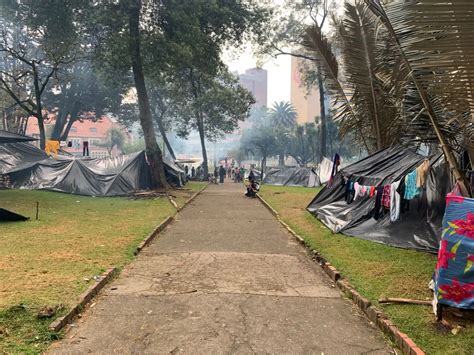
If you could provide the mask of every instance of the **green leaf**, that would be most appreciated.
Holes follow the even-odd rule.
[[[464,273],[468,272],[472,267],[474,263],[473,261],[468,261],[465,270],[464,268]]]
[[[453,253],[457,253],[457,248],[458,250],[460,243],[461,245],[461,240],[459,241],[452,247],[451,252]]]

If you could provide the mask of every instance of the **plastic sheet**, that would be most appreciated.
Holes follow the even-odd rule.
[[[0,145],[0,174],[8,174],[13,188],[40,189],[57,191],[75,194],[93,196],[113,196],[126,195],[134,191],[151,188],[151,181],[149,167],[146,161],[145,151],[111,158],[98,159],[88,158],[78,158],[67,156],[59,156],[57,160],[50,157],[43,151],[27,143],[16,143]],[[165,162],[165,171],[168,182],[176,186],[182,186],[186,179],[184,171],[171,162]]]
[[[309,168],[271,168],[265,175],[264,184],[280,186],[294,186],[311,187],[315,187],[320,186],[320,182],[317,173],[313,169]]]
[[[451,188],[450,179],[446,165],[440,154],[431,158],[431,168],[427,178],[426,187],[421,196],[410,201],[410,210],[400,215],[400,219],[395,222],[390,222],[390,213],[383,214],[378,220],[374,219],[373,212],[375,205],[375,199],[368,196],[360,197],[349,204],[344,200],[344,193],[345,187],[340,183],[344,175],[354,182],[367,186],[383,186],[399,180],[422,163],[427,158],[404,147],[394,147],[385,149],[344,168],[337,174],[331,187],[326,186],[320,191],[309,205],[307,209],[334,232],[340,232],[347,235],[393,246],[407,248],[436,253],[438,249],[442,217],[444,213],[444,197]]]
[[[38,139],[32,137],[21,135],[6,131],[2,130],[0,130],[0,144],[13,143],[24,142],[37,140]]]

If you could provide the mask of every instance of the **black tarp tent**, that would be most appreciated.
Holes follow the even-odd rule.
[[[272,168],[267,171],[264,178],[263,182],[264,184],[280,186],[295,186],[312,187],[316,187],[320,186],[319,178],[317,174],[313,169],[305,167],[306,168],[290,167],[283,167],[281,168]]]
[[[416,153],[413,149],[398,146],[386,149],[378,152],[342,169],[335,177],[332,186],[327,186],[322,189],[311,202],[307,209],[333,231],[363,239],[398,247],[414,249],[436,253],[438,248],[442,219],[444,212],[446,194],[450,191],[452,186],[450,176],[444,160],[440,154],[430,157],[431,168],[427,177],[426,188],[420,196],[410,201],[410,210],[400,215],[400,220],[391,223],[389,214],[383,215],[376,220],[373,216],[373,212],[375,205],[375,199],[368,196],[361,197],[349,204],[345,200],[345,187],[340,183],[344,176],[352,181],[367,186],[380,186],[390,184],[399,180],[418,167],[427,157]]]
[[[98,159],[90,158],[79,158],[67,156],[60,156],[56,159],[49,157],[46,153],[32,145],[25,143],[15,143],[0,145],[0,174],[7,174],[10,178],[10,183],[14,188],[37,189],[42,189],[82,195],[97,196],[116,196],[125,195],[138,190],[151,188],[149,167],[146,160],[145,151],[111,158]],[[175,186],[182,186],[185,182],[185,173],[173,163],[165,162],[165,171],[168,182]]]
[[[2,130],[0,130],[0,144],[13,143],[23,142],[34,141],[38,139],[32,137],[16,134],[8,131]]]

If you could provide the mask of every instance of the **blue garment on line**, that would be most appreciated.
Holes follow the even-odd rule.
[[[405,178],[405,192],[404,199],[409,200],[410,200],[419,195],[420,191],[420,190],[416,185],[417,173],[415,169],[414,171],[410,172]]]

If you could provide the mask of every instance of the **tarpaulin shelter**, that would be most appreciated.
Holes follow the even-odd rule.
[[[349,204],[345,199],[346,185],[342,185],[345,178],[366,186],[384,186],[400,180],[423,163],[427,157],[419,154],[413,149],[397,146],[380,151],[344,168],[336,175],[331,186],[324,187],[311,202],[307,209],[333,231],[360,238],[398,247],[409,248],[436,253],[438,249],[441,224],[445,206],[444,198],[451,189],[450,176],[444,160],[440,154],[430,157],[430,168],[426,181],[426,187],[420,196],[409,201],[409,210],[401,214],[397,221],[392,222],[389,214],[382,214],[377,220],[374,215],[375,199],[369,196],[359,197]]]
[[[264,184],[280,186],[293,186],[312,187],[316,187],[320,186],[320,182],[317,174],[312,168],[282,167],[280,168],[271,168],[265,175],[263,182]]]
[[[16,134],[8,131],[0,130],[0,144],[13,143],[23,142],[34,141],[38,139],[32,137]]]
[[[29,218],[11,211],[1,208],[0,209],[0,222],[10,222],[27,221]]]
[[[0,174],[7,174],[10,178],[10,183],[14,188],[37,189],[42,189],[89,196],[117,196],[129,194],[134,191],[151,188],[151,180],[149,168],[144,151],[136,153],[101,159],[87,158],[78,158],[66,156],[59,156],[58,159],[54,159],[41,150],[32,145],[25,143],[16,143],[0,145]],[[165,162],[165,171],[168,182],[176,186],[182,186],[185,182],[185,173],[173,163]]]

